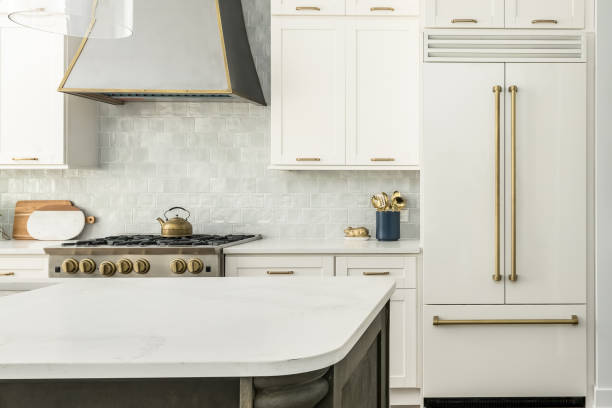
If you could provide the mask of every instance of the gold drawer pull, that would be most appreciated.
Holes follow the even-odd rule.
[[[296,11],[320,11],[320,8],[315,6],[298,6],[300,7],[296,7]]]
[[[36,157],[32,157],[34,158],[12,158],[12,161],[36,161],[40,160]]]
[[[392,7],[372,7],[371,6],[370,11],[394,11],[396,10]]]
[[[315,161],[319,162],[321,159],[317,157],[299,157],[295,159],[297,160],[295,161]]]
[[[375,162],[386,162],[395,161],[395,158],[371,158],[370,161]]]
[[[572,315],[570,319],[491,319],[469,320],[443,320],[436,316],[433,317],[433,326],[450,325],[578,325],[579,320],[577,315]]]
[[[390,275],[390,271],[378,272],[371,271],[373,272],[363,272],[363,275],[366,276],[375,276],[386,275]]]
[[[0,276],[14,276],[15,274],[15,272],[8,272],[4,273],[0,273]]]
[[[269,275],[293,275],[294,273],[294,271],[274,271],[268,270],[266,273]]]
[[[548,24],[558,24],[558,21],[554,19],[536,19],[531,21],[532,24],[543,24],[541,23]]]
[[[456,18],[451,20],[451,23],[455,24],[456,23],[478,23],[478,20],[474,19],[458,19]]]

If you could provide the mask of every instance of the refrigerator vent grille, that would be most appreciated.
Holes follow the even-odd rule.
[[[527,31],[508,33],[508,31],[488,32],[469,30],[425,30],[424,35],[424,62],[586,62],[586,52],[585,35],[582,33]]]

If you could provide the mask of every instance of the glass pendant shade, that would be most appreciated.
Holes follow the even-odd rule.
[[[106,39],[117,39],[131,36],[133,31],[133,0],[3,0],[2,7],[8,14],[8,18],[13,22],[19,25],[43,31],[62,34],[70,36]]]

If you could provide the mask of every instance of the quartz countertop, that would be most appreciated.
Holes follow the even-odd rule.
[[[372,238],[368,240],[344,239],[267,239],[263,239],[239,245],[229,247],[224,249],[224,254],[342,254],[415,254],[421,251],[420,241],[416,240],[382,241],[378,241]]]
[[[394,288],[393,280],[318,278],[283,279],[225,278],[175,279],[170,278],[111,280],[77,280],[0,299],[0,378],[4,379],[214,377],[232,377],[286,375],[310,371],[333,365],[345,357],[390,298]]]
[[[49,241],[27,240],[0,240],[0,255],[45,255],[44,250],[45,247],[61,245],[64,241]]]

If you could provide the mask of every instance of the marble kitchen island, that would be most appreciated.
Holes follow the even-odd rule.
[[[394,288],[393,282],[388,280],[313,278],[266,279],[258,278],[195,278],[185,279],[158,278],[114,280],[78,280],[0,299],[0,406],[38,408],[159,407],[170,408],[211,407],[219,408],[344,407],[388,407],[388,344],[389,300]]]

